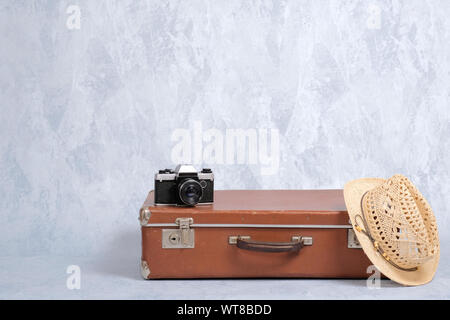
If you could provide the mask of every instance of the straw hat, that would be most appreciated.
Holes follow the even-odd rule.
[[[406,285],[419,285],[427,283],[432,280],[439,262],[439,241],[436,220],[429,204],[409,179],[402,175],[398,174],[388,179],[367,178],[350,181],[344,186],[344,195],[347,208],[355,233],[365,253],[378,270],[393,281]]]

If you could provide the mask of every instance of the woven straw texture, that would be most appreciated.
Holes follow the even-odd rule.
[[[403,268],[413,268],[421,265],[439,253],[439,242],[436,221],[429,204],[409,179],[402,175],[395,175],[377,188],[367,192],[363,199],[363,210],[371,235],[392,262]]]
[[[344,188],[344,195],[348,213],[357,237],[366,255],[382,274],[396,282],[405,285],[420,285],[430,282],[433,278],[439,264],[440,256],[439,241],[436,220],[429,204],[409,179],[401,175],[395,175],[389,179],[373,178],[363,178],[347,182]]]

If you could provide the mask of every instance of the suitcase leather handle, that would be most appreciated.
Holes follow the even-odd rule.
[[[303,246],[303,241],[300,237],[300,241],[284,242],[271,242],[257,241],[245,239],[238,238],[236,242],[236,246],[241,249],[246,250],[262,252],[299,252]]]

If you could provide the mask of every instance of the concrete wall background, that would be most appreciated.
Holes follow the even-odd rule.
[[[171,155],[176,144],[172,137],[175,130],[188,130],[193,136],[197,122],[206,130],[224,135],[227,129],[276,129],[279,134],[279,164],[274,174],[261,175],[261,163],[212,164],[200,158],[198,165],[211,166],[216,174],[216,189],[241,188],[342,188],[346,181],[361,177],[388,177],[398,172],[409,176],[430,202],[438,219],[441,237],[449,238],[450,124],[450,1],[410,1],[168,1],[3,1],[0,5],[0,95],[1,99],[0,154],[0,255],[66,254],[87,255],[132,245],[138,250],[138,210],[153,182],[155,170],[176,165]],[[66,12],[71,4],[81,13],[80,28],[70,29],[73,11]]]

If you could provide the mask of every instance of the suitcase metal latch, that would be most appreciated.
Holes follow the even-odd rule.
[[[193,218],[177,218],[175,222],[179,227],[179,229],[162,229],[162,248],[194,248],[194,242],[195,234],[193,229],[190,228],[193,223]]]
[[[362,248],[360,243],[359,242],[353,229],[348,229],[347,240],[348,248],[354,249],[358,249]]]

